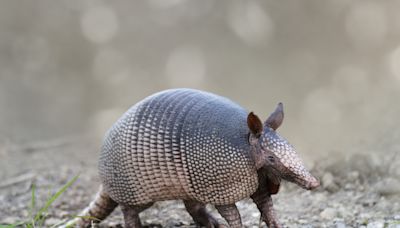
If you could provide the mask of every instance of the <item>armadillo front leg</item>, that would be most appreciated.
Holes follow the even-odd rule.
[[[142,228],[141,223],[139,218],[139,214],[140,212],[139,208],[132,207],[123,205],[120,206],[124,217],[125,227],[126,228]]]
[[[193,219],[198,225],[207,227],[208,228],[219,227],[219,225],[216,219],[211,215],[207,212],[204,204],[196,201],[184,201],[185,206],[188,212],[192,217]]]
[[[231,228],[241,228],[242,226],[241,218],[238,210],[235,204],[231,204],[229,205],[225,205],[215,206],[218,211],[221,215],[227,222]]]
[[[123,213],[125,225],[125,228],[140,228],[142,227],[141,224],[139,217],[139,213],[152,205],[152,203],[149,203],[149,204],[137,206],[134,206],[120,205],[122,213]]]
[[[282,227],[277,218],[277,216],[274,210],[273,205],[272,199],[269,193],[257,194],[257,191],[256,193],[251,196],[251,197],[256,204],[261,214],[263,220],[269,228],[282,228]]]

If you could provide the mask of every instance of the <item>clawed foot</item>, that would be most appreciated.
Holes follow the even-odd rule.
[[[282,228],[283,226],[276,220],[268,221],[267,219],[266,224],[268,227],[269,228]]]
[[[217,221],[212,215],[208,213],[205,207],[205,204],[195,201],[184,201],[185,206],[187,210],[197,224],[203,227],[212,228],[217,228],[221,227],[219,223]]]

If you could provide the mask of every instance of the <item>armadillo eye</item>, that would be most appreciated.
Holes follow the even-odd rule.
[[[271,163],[275,163],[275,158],[273,156],[270,155],[269,154],[268,159]]]

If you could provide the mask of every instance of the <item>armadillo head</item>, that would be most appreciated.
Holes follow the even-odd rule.
[[[251,112],[248,116],[247,122],[250,130],[249,141],[252,146],[253,153],[257,169],[262,168],[266,169],[271,174],[280,178],[293,182],[306,189],[310,190],[316,188],[320,185],[318,180],[313,176],[310,173],[305,167],[295,150],[288,141],[279,135],[276,130],[281,124],[283,120],[283,107],[282,103],[279,103],[276,109],[265,122],[263,125],[259,118]]]

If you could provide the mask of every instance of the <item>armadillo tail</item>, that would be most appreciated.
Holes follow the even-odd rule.
[[[106,218],[118,205],[118,203],[111,199],[107,193],[103,190],[102,186],[101,186],[95,198],[88,207],[83,210],[74,220],[68,222],[64,227],[91,227],[92,223],[98,223]]]

